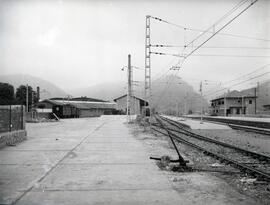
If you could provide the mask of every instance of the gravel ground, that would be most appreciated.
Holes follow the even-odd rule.
[[[216,176],[225,181],[234,189],[243,194],[247,196],[251,196],[253,198],[259,203],[255,204],[270,204],[270,185],[266,183],[258,181],[249,177],[242,173],[238,170],[230,166],[221,164],[220,162],[188,146],[182,144],[176,143],[179,149],[184,158],[190,160],[190,165],[195,168],[199,170],[208,170],[209,174]],[[241,131],[233,130],[192,130],[197,133],[212,138],[243,147],[248,149],[254,151],[269,155],[270,153],[270,147],[269,145],[270,141],[270,137],[264,135],[249,133]],[[177,156],[173,147],[171,143],[167,137],[150,130],[149,128],[144,128],[144,132],[149,134],[142,139],[151,149],[154,156],[159,156],[166,155],[173,156],[176,160]],[[158,163],[157,163],[161,168],[169,170],[171,167],[163,167]],[[137,128],[135,132],[141,132]],[[159,148],[157,152],[157,145]]]

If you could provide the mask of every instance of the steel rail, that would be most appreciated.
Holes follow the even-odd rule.
[[[203,152],[203,153],[213,157],[217,159],[222,163],[226,162],[226,164],[229,164],[237,168],[241,171],[252,175],[256,177],[264,179],[268,181],[270,181],[270,174],[254,168],[238,162],[234,160],[228,158],[221,155],[208,150],[200,146],[190,142],[180,137],[173,133],[171,133],[171,137],[178,141],[178,142],[183,143],[189,146],[197,149]],[[164,135],[168,135],[167,134],[158,130],[154,128],[152,128],[153,130],[158,132]],[[165,125],[164,128],[166,129]]]
[[[262,129],[261,127],[261,129],[254,127],[243,126],[239,125],[231,124],[226,124],[233,129],[246,131],[247,132],[252,132],[265,135],[270,135],[270,130]]]
[[[270,156],[269,156],[252,151],[248,150],[223,142],[213,139],[197,134],[185,129],[184,127],[179,124],[180,123],[167,118],[159,116],[162,119],[166,121],[172,125],[176,126],[176,127],[181,129],[185,131],[182,131],[169,128],[167,128],[171,130],[179,133],[188,135],[192,137],[206,141],[219,145],[233,149],[241,152],[249,156],[251,156],[261,161],[270,161]]]

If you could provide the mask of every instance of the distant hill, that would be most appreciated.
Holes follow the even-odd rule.
[[[170,113],[175,113],[179,111],[179,113],[184,113],[185,101],[185,96],[187,96],[186,101],[186,111],[190,110],[194,113],[195,112],[200,112],[201,99],[199,94],[195,92],[193,88],[187,83],[180,79],[176,76],[171,75],[160,79],[152,83],[152,91],[153,99],[152,103],[156,110],[165,112]],[[123,82],[116,83],[106,83],[93,86],[90,87],[71,90],[68,92],[73,96],[87,96],[93,98],[98,98],[111,101],[116,98],[127,93],[126,89],[127,85]],[[144,98],[144,83],[140,83],[135,85],[134,87],[136,97]],[[203,98],[203,104],[205,111],[208,107],[207,101]]]
[[[173,75],[170,75],[153,82],[152,86],[153,106],[159,111],[170,113],[176,113],[174,112],[184,113],[190,111],[193,113],[200,113],[201,103],[201,98],[199,93],[195,92],[192,86],[178,77]],[[208,111],[208,104],[206,99],[202,99],[203,109]]]
[[[41,78],[36,77],[29,75],[20,74],[17,74],[13,75],[4,75],[0,76],[0,82],[8,83],[14,86],[15,93],[17,88],[21,85],[25,85],[27,84],[33,88],[35,90],[38,85],[40,88],[41,93],[40,94],[41,99],[47,98],[58,97],[64,97],[67,95],[66,92],[50,82],[45,80]]]
[[[88,87],[75,89],[73,90],[69,90],[68,93],[75,97],[86,96],[88,97],[111,101],[116,98],[126,93],[126,84],[123,82],[118,82],[114,83],[105,83],[92,86]]]

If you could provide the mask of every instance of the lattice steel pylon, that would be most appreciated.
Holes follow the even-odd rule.
[[[145,39],[145,99],[148,103],[149,113],[151,116],[151,59],[150,55],[151,53],[150,46],[151,48],[150,37],[150,20],[151,16],[149,15],[147,15],[146,18],[146,22]],[[145,106],[146,108],[146,103]]]

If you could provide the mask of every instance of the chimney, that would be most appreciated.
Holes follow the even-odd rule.
[[[37,99],[38,103],[40,99],[40,88],[41,87],[37,86]]]

